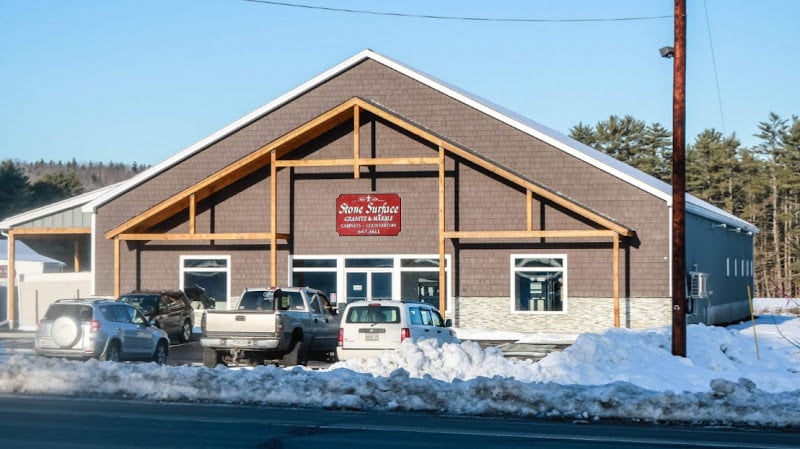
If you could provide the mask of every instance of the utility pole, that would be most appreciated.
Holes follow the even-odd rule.
[[[672,224],[673,233],[672,246],[672,355],[686,357],[686,273],[685,250],[685,84],[686,62],[686,0],[675,0],[674,23],[674,51],[673,100],[673,144],[672,193],[673,197]]]

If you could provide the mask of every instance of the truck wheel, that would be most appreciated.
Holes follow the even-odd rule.
[[[181,328],[181,332],[179,336],[179,341],[182,343],[186,343],[191,339],[192,331],[192,326],[191,321],[188,319],[184,321],[184,322]]]
[[[221,363],[221,359],[220,355],[217,351],[212,348],[204,348],[203,353],[203,363],[205,367],[214,368],[217,364]]]
[[[307,356],[304,341],[301,339],[295,342],[292,348],[288,353],[284,355],[283,360],[283,365],[287,367],[289,366],[302,365],[307,365]]]

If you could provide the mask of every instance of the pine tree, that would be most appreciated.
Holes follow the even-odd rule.
[[[708,202],[729,212],[734,212],[735,198],[740,180],[736,176],[740,146],[739,140],[733,135],[726,138],[718,131],[711,129],[706,129],[698,135],[693,145],[690,146],[687,152],[687,176],[686,185],[689,192]]]
[[[83,185],[74,172],[60,172],[47,174],[33,184],[30,188],[32,195],[31,207],[38,207],[42,206],[83,193]]]
[[[765,159],[769,180],[769,202],[765,212],[769,214],[770,220],[765,231],[771,236],[771,246],[765,249],[764,257],[768,260],[767,267],[771,266],[774,273],[774,285],[770,290],[770,296],[785,296],[790,289],[789,281],[784,274],[784,258],[782,241],[783,237],[782,215],[783,211],[781,200],[781,195],[783,188],[780,177],[783,173],[781,162],[784,139],[788,129],[787,121],[771,111],[767,120],[758,124],[759,133],[755,136],[763,141],[755,149],[758,154]]]
[[[669,181],[671,174],[671,166],[668,162],[671,158],[671,133],[658,123],[649,125],[628,115],[621,118],[612,114],[608,120],[599,122],[593,127],[581,123],[570,130],[570,136],[575,139],[649,174],[665,181]]]
[[[21,167],[9,159],[0,163],[0,218],[5,218],[26,209],[29,203],[30,193],[28,183],[29,178],[24,173]]]

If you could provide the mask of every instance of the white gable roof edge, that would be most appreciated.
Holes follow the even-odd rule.
[[[245,126],[260,117],[367,59],[372,59],[479,111],[540,140],[574,157],[600,169],[666,202],[667,207],[672,207],[672,190],[670,185],[610,156],[514,112],[462,90],[371,50],[365,49],[225,127],[129,180],[85,205],[82,211],[94,213],[98,207],[185,159],[216,141]],[[738,226],[756,233],[759,228],[687,193],[685,201],[695,207],[688,208],[690,212],[710,218],[730,221]]]
[[[9,217],[0,222],[0,230],[7,230],[19,224],[28,222],[49,215],[67,210],[77,206],[83,205],[108,192],[118,187],[120,183],[116,183],[111,185],[103,187],[63,200]]]
[[[156,165],[144,171],[120,185],[115,189],[99,197],[83,207],[82,211],[94,213],[98,207],[152,178],[172,166],[184,160],[213,143],[242,128],[253,121],[287,103],[306,92],[352,67],[363,60],[371,57],[376,54],[370,50],[364,50],[293,89],[223,128]]]
[[[632,176],[629,172],[634,171],[638,174],[644,174],[617,160],[560,133],[482,98],[469,93],[379,54],[374,54],[374,59],[398,71],[475,109],[538,139],[623,180],[666,201],[670,199],[663,190]],[[629,170],[620,170],[626,166]]]
[[[382,55],[372,52],[370,57],[420,82],[519,130],[555,147],[632,185],[665,201],[668,207],[672,207],[672,186],[623,162],[550,128],[480,97],[476,96]],[[711,219],[734,224],[744,230],[758,233],[758,228],[743,220],[694,196],[686,194],[687,212]]]

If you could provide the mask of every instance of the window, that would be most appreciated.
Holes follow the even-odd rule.
[[[230,295],[230,256],[223,256],[215,255],[213,256],[181,256],[180,284],[180,288],[184,289],[188,287],[199,287],[203,288],[208,296],[214,298],[217,309],[227,309]]]
[[[344,302],[367,299],[396,299],[417,300],[438,307],[440,290],[439,281],[439,255],[392,255],[352,255],[290,256],[290,285],[311,287],[323,291],[335,306],[342,309]],[[448,271],[448,255],[445,260],[445,271]]]
[[[315,294],[312,298],[310,303],[310,307],[312,312],[318,314],[322,313],[322,310],[319,303],[319,296]]]
[[[337,296],[338,262],[336,258],[316,257],[310,258],[298,257],[290,258],[291,274],[291,286],[311,287],[322,291],[335,300]]]
[[[566,285],[565,281],[566,269],[566,255],[511,255],[512,283],[511,287],[513,303],[512,307],[514,311],[533,312],[564,312],[566,296]]]
[[[388,306],[361,306],[359,307],[351,307],[349,312],[345,319],[347,323],[400,323],[400,311],[398,307]]]
[[[315,293],[315,298],[317,298],[324,313],[331,315],[334,315],[334,311],[333,307],[327,297],[323,294],[317,295]]]
[[[274,310],[274,299],[275,291],[271,290],[264,291],[256,290],[246,291],[240,299],[238,309],[241,310]]]
[[[422,325],[427,326],[431,326],[433,321],[432,315],[430,310],[428,309],[420,309],[420,312]]]
[[[444,321],[440,314],[439,313],[435,311],[431,311],[432,315],[433,323],[435,327],[445,327]]]

